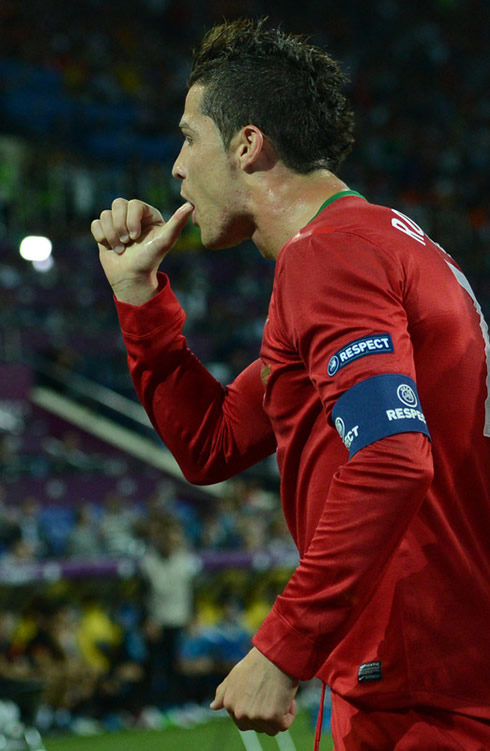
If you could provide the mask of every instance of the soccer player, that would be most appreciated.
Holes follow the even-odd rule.
[[[341,181],[336,172],[352,143],[352,111],[342,92],[345,80],[338,63],[322,50],[260,22],[240,20],[211,29],[195,54],[181,126],[184,142],[173,168],[185,202],[166,223],[156,209],[140,201],[119,198],[91,224],[104,270],[114,292],[131,372],[138,394],[154,425],[191,482],[205,484],[225,480],[276,451],[281,475],[282,506],[301,561],[254,638],[254,647],[218,687],[212,708],[225,707],[240,728],[275,734],[293,723],[298,682],[317,676],[332,689],[332,730],[336,750],[490,749],[489,650],[490,602],[490,342],[482,312],[461,269],[418,225],[398,211],[372,204]],[[185,315],[159,266],[191,215],[208,249],[224,249],[250,237],[264,257],[276,259],[276,273],[259,357],[226,388],[219,384],[191,352],[181,332]]]

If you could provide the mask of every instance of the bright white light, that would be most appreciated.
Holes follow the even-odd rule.
[[[52,243],[48,238],[41,236],[26,236],[19,245],[19,251],[22,258],[29,261],[45,261],[51,255],[52,249]]]

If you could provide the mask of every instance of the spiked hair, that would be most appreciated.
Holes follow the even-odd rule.
[[[351,106],[342,91],[348,81],[338,62],[322,49],[312,45],[302,36],[285,33],[279,29],[266,27],[267,18],[258,20],[240,19],[218,25],[208,31],[194,55],[193,65],[188,83],[189,87],[197,83],[205,87],[200,109],[216,123],[226,148],[239,129],[249,124],[256,125],[270,139],[279,157],[289,169],[305,174],[317,169],[328,169],[335,172],[352,147],[354,120]]]

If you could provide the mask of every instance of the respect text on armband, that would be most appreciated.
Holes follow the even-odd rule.
[[[405,374],[387,373],[371,377],[359,382],[344,393],[337,401],[332,410],[333,423],[351,458],[361,449],[384,438],[400,433],[415,432],[422,433],[430,439],[430,435],[420,402],[415,381]]]
[[[339,416],[335,421],[335,426],[340,436],[340,437],[347,449],[350,449],[352,443],[355,439],[359,437],[359,425],[356,425],[346,432],[345,425],[344,421]]]
[[[376,354],[393,353],[394,348],[391,336],[387,333],[383,333],[364,337],[348,343],[340,349],[330,358],[327,369],[328,375],[332,377],[341,369],[350,363],[365,356]]]
[[[413,419],[417,419],[422,422],[426,424],[426,420],[424,414],[419,410],[412,408],[405,407],[407,408],[400,408],[390,409],[386,410],[386,415],[389,421],[398,420]]]

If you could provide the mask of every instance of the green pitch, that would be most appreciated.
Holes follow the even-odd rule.
[[[141,730],[131,730],[81,737],[72,735],[45,739],[46,751],[142,751],[217,751],[246,751],[240,736],[231,720],[225,719],[218,719],[190,729],[171,728],[159,731]],[[314,731],[307,715],[303,713],[296,718],[291,730],[291,736],[298,751],[313,751]],[[279,751],[275,739],[264,735],[259,735],[260,741],[263,751]],[[330,734],[322,734],[321,751],[332,751],[333,747]]]

